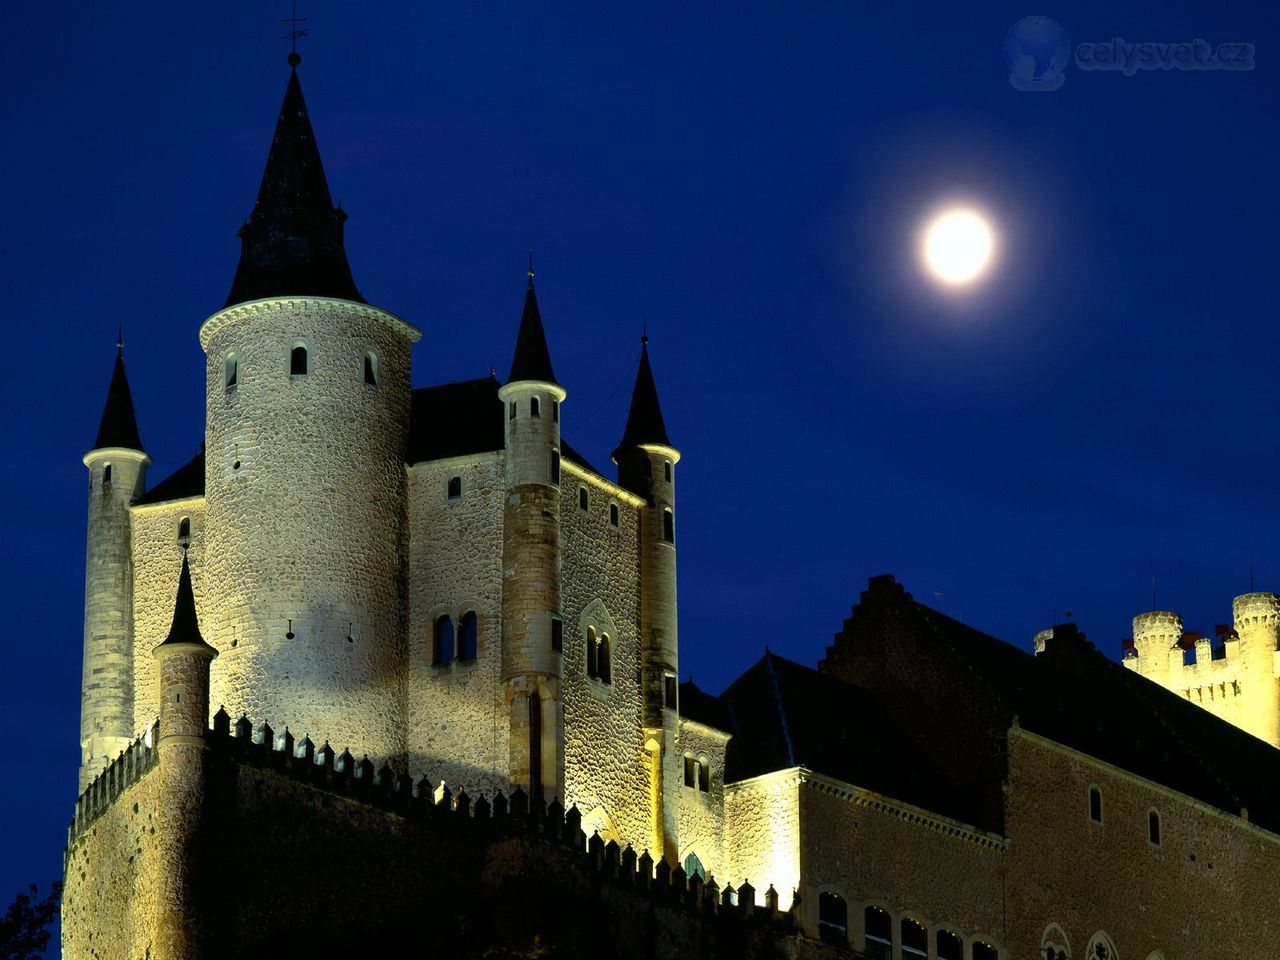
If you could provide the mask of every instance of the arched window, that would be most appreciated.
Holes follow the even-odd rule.
[[[619,527],[619,510],[617,504],[610,504],[610,509],[609,514],[610,520],[610,524],[615,527]]]
[[[870,960],[892,960],[892,921],[887,911],[874,906],[867,906],[864,911],[864,956]]]
[[[227,354],[224,365],[224,385],[226,390],[229,391],[236,387],[238,382],[238,355],[233,352]]]
[[[560,466],[561,462],[561,455],[559,450],[553,450],[551,453],[551,483],[559,486],[561,470]]]
[[[1102,810],[1102,796],[1099,788],[1092,785],[1089,789],[1089,816],[1091,821],[1097,824],[1101,824],[1103,815]]]
[[[848,946],[848,916],[847,903],[844,898],[833,892],[825,891],[819,894],[818,905],[818,927],[819,937],[823,942],[839,946]]]
[[[1160,846],[1161,842],[1161,827],[1160,816],[1158,812],[1153,809],[1148,812],[1148,824],[1149,842],[1154,846]]]
[[[697,786],[699,791],[705,793],[710,793],[710,762],[708,757],[701,755],[698,759],[698,779]]]
[[[902,918],[900,925],[901,949],[902,960],[927,960],[928,952],[928,938],[926,929],[920,922],[912,918]]]
[[[452,500],[461,498],[462,484],[460,475],[449,478],[447,485],[447,498]]]
[[[451,617],[447,615],[441,615],[434,621],[433,636],[433,665],[447,665],[453,660],[455,651],[455,636],[454,627]]]
[[[530,413],[531,417],[540,417],[540,400],[536,397],[530,398]]]
[[[1105,932],[1099,931],[1094,934],[1085,953],[1085,960],[1119,960],[1118,954],[1113,943]]]
[[[307,347],[302,344],[297,344],[291,347],[290,354],[290,374],[293,376],[303,376],[308,374],[309,370],[309,360]]]
[[[185,546],[190,542],[191,532],[190,517],[182,517],[179,522],[178,529],[178,544]]]
[[[467,611],[461,618],[459,625],[457,640],[457,659],[461,661],[474,661],[477,656],[477,614],[473,611]]]
[[[667,542],[674,543],[674,521],[673,512],[669,509],[664,509],[663,514],[663,539]]]
[[[102,482],[105,485],[112,483],[112,466],[110,463],[106,463],[103,468]]]
[[[971,951],[971,960],[998,960],[998,951],[994,946],[983,941],[975,941],[972,946]],[[1106,960],[1114,960],[1116,959],[1108,955]]]
[[[579,495],[578,499],[579,503],[579,508],[584,511],[589,510],[589,497],[587,489],[584,487],[579,488]]]
[[[948,930],[942,929],[937,932],[937,960],[964,960],[963,942],[960,936]]]
[[[688,878],[696,876],[705,884],[706,876],[706,871],[699,857],[694,852],[690,852],[686,857],[684,863],[684,870]]]
[[[597,655],[598,677],[602,683],[611,684],[611,642],[608,633],[601,633]]]
[[[598,677],[598,665],[599,647],[595,628],[588,626],[586,633],[586,672],[588,677],[594,678]]]
[[[558,617],[553,617],[551,621],[551,647],[554,652],[562,652],[563,642],[563,621]]]
[[[699,762],[695,757],[686,755],[684,759],[684,786],[691,788],[695,788],[697,783]]]
[[[378,361],[376,353],[372,351],[367,351],[364,356],[363,369],[363,375],[364,383],[372,386],[376,386],[378,381]]]
[[[1042,936],[1041,950],[1040,955],[1043,960],[1070,960],[1069,946],[1065,933],[1059,925],[1055,923],[1048,926]]]
[[[671,461],[667,460],[664,463],[664,477],[666,482],[670,482],[672,478],[672,465]]]

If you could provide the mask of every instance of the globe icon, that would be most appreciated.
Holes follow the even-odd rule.
[[[1051,91],[1060,88],[1065,81],[1065,70],[1071,55],[1069,39],[1064,29],[1050,17],[1032,16],[1019,21],[1009,31],[1004,42],[1004,53],[1010,71],[1009,81],[1016,89],[1024,91]]]

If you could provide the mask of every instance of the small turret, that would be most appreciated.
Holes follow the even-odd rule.
[[[1172,680],[1183,664],[1183,654],[1180,645],[1183,634],[1183,624],[1180,615],[1169,611],[1152,611],[1135,616],[1133,620],[1133,648],[1136,654],[1135,667],[1140,674],[1166,687],[1176,687]]]
[[[563,794],[563,713],[560,688],[563,635],[560,571],[560,406],[567,392],[556,382],[536,297],[532,261],[510,376],[499,392],[505,411],[505,481],[502,622],[503,677],[510,706],[509,770],[514,784],[528,787],[532,798],[546,801]]]
[[[124,362],[122,341],[118,341],[114,368],[94,446],[82,459],[89,472],[89,489],[82,692],[80,785],[81,789],[121,750],[126,748],[133,738],[133,643],[132,590],[133,572],[129,506],[144,490],[149,457],[143,450]]]
[[[1234,627],[1238,635],[1239,666],[1238,670],[1241,705],[1238,724],[1250,733],[1274,745],[1280,744],[1280,684],[1277,680],[1277,650],[1280,645],[1280,596],[1274,593],[1256,592],[1236,597],[1233,602]]]
[[[171,629],[167,637],[152,653],[160,663],[160,715],[158,747],[160,785],[159,808],[161,835],[160,917],[155,946],[156,960],[198,960],[202,951],[202,910],[195,879],[199,874],[204,793],[204,740],[209,714],[210,666],[218,651],[205,642],[200,632],[188,562],[184,552]]]
[[[653,844],[668,857],[677,859],[676,826],[681,771],[676,739],[679,723],[677,698],[678,680],[677,603],[674,472],[681,453],[670,443],[649,358],[647,336],[642,338],[642,350],[629,413],[621,442],[613,454],[619,484],[645,500],[640,519],[641,568],[641,635],[644,722],[650,751],[661,755],[650,758],[659,781],[651,795],[661,799],[654,809]]]

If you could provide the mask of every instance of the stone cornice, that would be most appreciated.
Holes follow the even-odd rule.
[[[257,317],[299,308],[326,308],[336,312],[382,323],[408,339],[410,343],[418,342],[422,335],[421,331],[395,315],[376,307],[347,300],[319,297],[276,297],[236,304],[212,314],[202,325],[199,332],[200,345],[207,352],[211,339],[223,328],[247,318]]]
[[[643,498],[638,496],[604,477],[594,470],[582,466],[566,458],[562,458],[562,469],[565,474],[590,481],[596,485],[603,488],[620,501],[634,507],[643,507],[646,502]]]
[[[179,507],[185,507],[204,506],[206,499],[205,495],[201,494],[142,504],[131,504],[128,509],[132,513],[145,513],[158,512]]]

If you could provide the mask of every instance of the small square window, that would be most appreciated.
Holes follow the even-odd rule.
[[[449,479],[447,486],[447,497],[451,500],[455,500],[461,498],[462,486],[461,476],[454,476]]]

